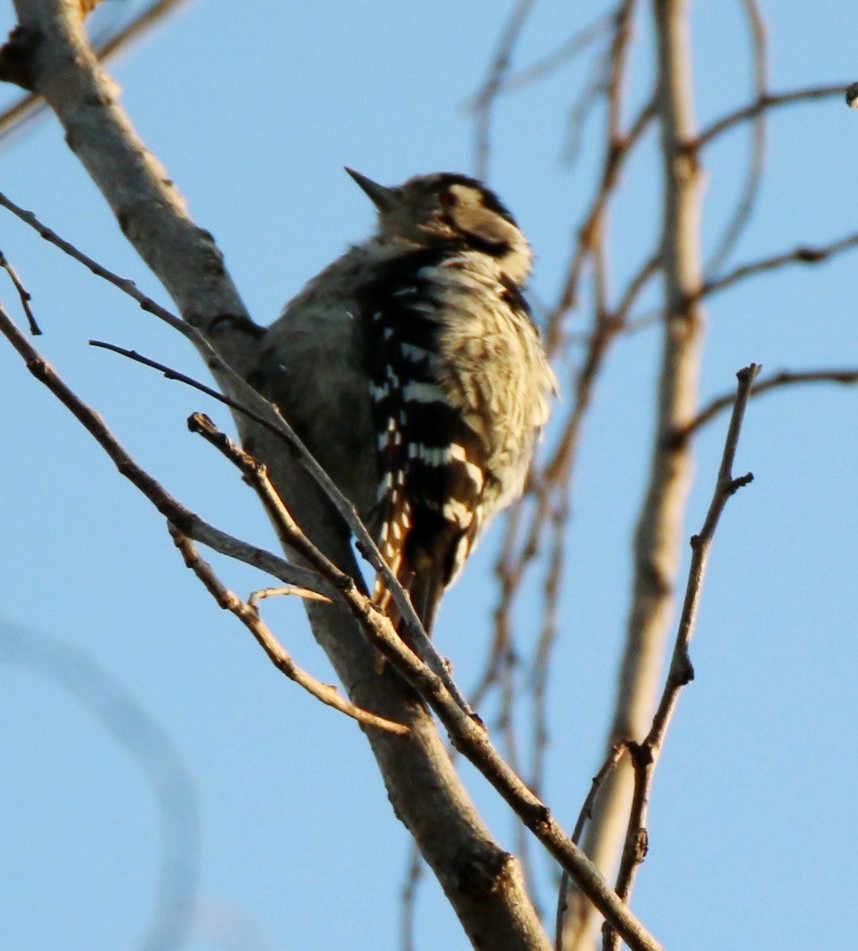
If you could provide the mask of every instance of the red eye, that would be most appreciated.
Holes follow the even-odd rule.
[[[449,208],[457,206],[458,201],[458,197],[453,193],[449,191],[441,192],[440,201],[441,205]]]

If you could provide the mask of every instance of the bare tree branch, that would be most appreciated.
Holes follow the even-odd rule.
[[[825,245],[817,246],[802,246],[795,249],[742,265],[722,276],[710,279],[702,285],[699,296],[708,296],[726,289],[744,279],[791,264],[816,264],[824,262],[834,256],[858,246],[858,233],[854,233]]]
[[[835,383],[845,385],[855,385],[858,381],[858,368],[846,368],[799,371],[781,371],[753,385],[750,394],[752,398],[778,388],[810,383]],[[677,433],[677,439],[687,439],[735,402],[735,394],[729,393],[714,399],[701,409],[699,413],[684,429]]]
[[[720,517],[727,502],[737,490],[753,481],[752,473],[736,478],[732,471],[742,424],[754,381],[760,370],[758,365],[752,364],[737,373],[739,383],[712,500],[700,533],[691,537],[692,554],[683,607],[666,682],[648,734],[643,741],[629,746],[635,771],[635,787],[627,834],[616,885],[616,892],[627,902],[630,898],[636,872],[644,858],[648,847],[647,813],[654,776],[666,734],[682,688],[694,678],[689,650],[694,631],[711,546]],[[603,943],[603,951],[619,951],[619,937],[607,923]]]
[[[726,115],[709,126],[690,144],[696,149],[702,148],[734,126],[753,118],[762,112],[792,104],[836,96],[842,98],[845,82],[815,87],[804,88],[783,93],[769,93],[751,104]]]
[[[53,681],[85,708],[128,753],[146,776],[158,806],[161,847],[156,904],[145,934],[136,946],[142,951],[179,951],[186,947],[192,928],[193,911],[198,895],[200,871],[200,826],[198,798],[195,780],[181,754],[161,724],[131,695],[127,689],[80,647],[41,632],[36,633],[0,622],[0,662],[18,667]]]
[[[707,274],[716,272],[729,257],[751,216],[759,194],[765,159],[767,110],[762,110],[752,117],[752,140],[745,179],[736,207],[714,252],[705,269]],[[765,26],[756,0],[741,0],[750,31],[753,53],[754,93],[757,102],[764,100],[767,94],[767,48]]]
[[[210,565],[201,558],[194,542],[170,522],[169,527],[171,536],[184,559],[186,566],[193,571],[221,608],[228,610],[238,618],[252,634],[277,669],[317,699],[363,724],[398,735],[407,736],[410,731],[408,727],[375,715],[350,703],[341,696],[335,686],[323,683],[296,664],[260,617],[257,610],[225,587],[217,577]]]
[[[673,587],[679,564],[679,542],[690,479],[691,461],[687,446],[679,445],[669,437],[695,415],[703,324],[702,311],[694,296],[701,284],[700,229],[701,175],[696,151],[687,0],[651,0],[660,63],[657,104],[660,127],[664,185],[661,257],[664,280],[664,333],[656,425],[649,483],[638,521],[634,544],[634,581],[627,640],[607,748],[611,749],[617,742],[640,739],[649,727],[672,606]],[[612,866],[625,832],[632,785],[630,770],[622,767],[612,773],[603,788],[585,835],[585,850],[603,870]],[[591,947],[599,923],[590,906],[573,893],[563,927],[562,951]]]
[[[29,325],[30,333],[35,336],[41,334],[41,330],[36,321],[30,305],[31,295],[26,289],[16,271],[0,249],[0,265],[8,274],[19,296],[20,301]]]
[[[498,43],[496,52],[483,85],[475,97],[471,107],[477,116],[476,154],[475,159],[476,174],[480,178],[486,178],[488,174],[488,165],[490,150],[491,124],[494,102],[500,91],[505,78],[510,69],[512,52],[526,20],[536,0],[517,0]]]

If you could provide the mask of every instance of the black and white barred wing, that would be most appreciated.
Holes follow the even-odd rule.
[[[408,592],[425,627],[430,628],[438,598],[464,563],[480,527],[480,502],[485,486],[486,447],[442,383],[441,335],[446,315],[442,289],[432,278],[438,264],[436,254],[422,251],[394,261],[359,295],[376,431],[380,479],[375,513],[371,521],[383,556]],[[376,596],[383,607],[390,607],[386,593],[377,585]]]

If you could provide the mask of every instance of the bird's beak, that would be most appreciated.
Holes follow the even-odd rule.
[[[345,170],[353,179],[371,200],[379,212],[383,213],[394,206],[398,197],[397,190],[379,184],[352,169],[345,166]]]

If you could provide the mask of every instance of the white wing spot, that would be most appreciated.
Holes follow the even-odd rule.
[[[462,528],[466,528],[471,522],[473,514],[470,508],[460,501],[452,499],[447,499],[443,506],[443,516],[450,522]]]
[[[447,402],[443,391],[437,384],[420,381],[410,381],[403,389],[402,393],[403,399],[421,403],[443,402]]]
[[[418,362],[431,356],[429,351],[422,347],[404,342],[400,344],[400,351],[403,358],[414,362]]]
[[[484,481],[484,475],[482,469],[468,459],[464,447],[460,444],[454,443],[449,446],[449,452],[450,458],[461,462],[465,467],[469,477],[476,487],[478,491],[482,489]]]

